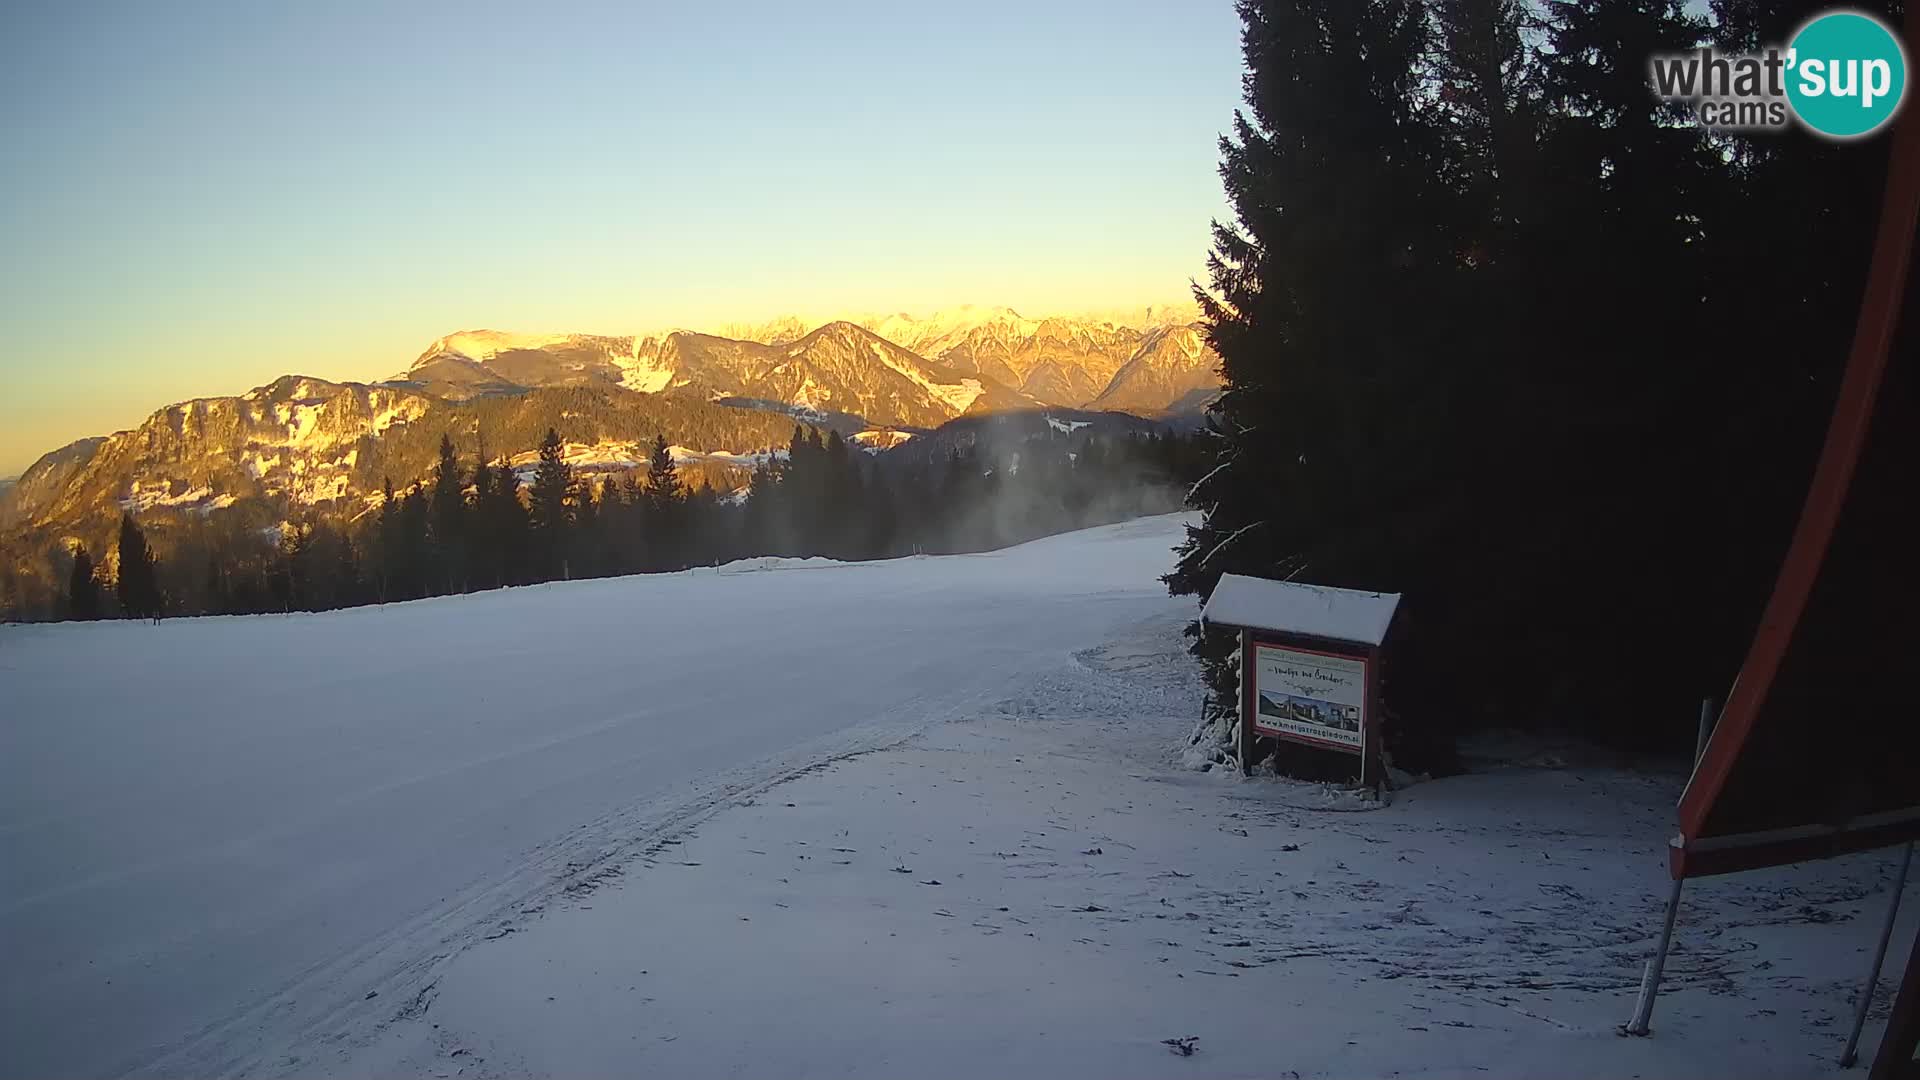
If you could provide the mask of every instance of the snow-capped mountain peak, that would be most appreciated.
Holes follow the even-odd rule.
[[[876,424],[932,426],[963,412],[1035,404],[1080,408],[1096,401],[1155,413],[1176,403],[1153,399],[1160,384],[1206,381],[1213,364],[1195,362],[1204,347],[1185,322],[1170,321],[1180,305],[1149,305],[1118,316],[1027,316],[1009,307],[968,304],[932,312],[811,321],[791,314],[759,323],[726,324],[719,334],[680,330],[649,337],[467,330],[436,339],[407,372],[392,381],[453,401],[546,386],[608,385],[644,393],[687,392],[710,398],[736,396],[863,416]],[[1120,371],[1144,349],[1156,357],[1170,347],[1185,359],[1180,378],[1149,377],[1122,395],[1104,397]],[[1145,366],[1159,373],[1166,364],[1157,360]],[[1176,398],[1194,388],[1183,384]]]

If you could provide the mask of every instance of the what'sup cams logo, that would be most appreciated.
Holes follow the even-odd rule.
[[[1875,15],[1849,10],[1823,12],[1803,25],[1785,46],[1772,46],[1756,54],[1727,54],[1711,49],[1650,57],[1652,85],[1661,97],[1689,105],[1698,124],[1715,129],[1784,129],[1793,118],[1816,135],[1842,140],[1867,136],[1886,126],[1900,109],[1906,94],[1908,67],[1906,51],[1897,35]]]

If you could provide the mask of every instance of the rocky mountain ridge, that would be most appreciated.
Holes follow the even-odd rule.
[[[862,415],[879,424],[935,424],[965,413],[1027,406],[1086,407],[1109,391],[1115,376],[1170,330],[1193,327],[1189,312],[1163,307],[1142,308],[1135,325],[1087,317],[1026,318],[1011,309],[968,306],[919,317],[902,314],[833,320],[813,325],[795,316],[725,327],[720,334],[677,329],[654,336],[519,333],[470,329],[435,340],[410,368],[390,380],[439,396],[458,399],[543,386],[609,384],[644,393],[684,391],[761,399]],[[1213,377],[1214,360],[1203,346],[1180,354],[1197,383]],[[1158,403],[1138,384],[1123,395],[1137,411],[1163,412],[1173,407],[1180,393]],[[1164,372],[1170,361],[1163,357],[1150,366]]]
[[[725,465],[784,442],[796,418],[833,426],[876,452],[960,417],[1082,406],[1148,417],[1197,411],[1217,385],[1214,359],[1191,324],[1173,322],[1142,328],[1089,319],[1027,319],[1007,308],[963,308],[922,318],[901,315],[829,322],[809,329],[795,317],[732,330],[743,338],[678,330],[654,337],[461,331],[435,340],[405,372],[380,383],[353,383],[289,375],[239,396],[195,399],[159,409],[137,428],[70,444],[44,456],[0,493],[0,529],[48,527],[116,515],[120,509],[212,510],[254,496],[309,505],[367,499],[388,476],[403,485],[426,475],[441,432],[453,436],[464,458],[525,455],[550,426],[585,460],[628,461],[634,447],[661,433],[685,453]]]

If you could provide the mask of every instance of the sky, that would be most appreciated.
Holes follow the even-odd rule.
[[[1211,219],[1225,216],[1215,148],[1239,98],[1238,24],[1228,0],[1022,0],[559,4],[93,4],[26,1],[0,11],[0,476],[73,439],[135,426],[156,408],[191,397],[239,393],[288,372],[362,381],[401,372],[437,336],[467,328],[624,334],[799,314],[928,311],[964,303],[1004,304],[1034,315],[1179,300],[1202,270]]]

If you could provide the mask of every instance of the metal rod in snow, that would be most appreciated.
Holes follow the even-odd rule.
[[[1659,983],[1670,946],[1684,879],[1676,879],[1666,907],[1663,929],[1655,954],[1646,967],[1634,1017],[1623,1030],[1627,1034],[1645,1037],[1649,1032],[1649,1023]]]
[[[1900,868],[1894,884],[1886,918],[1879,936],[1868,979],[1859,996],[1851,1032],[1839,1064],[1843,1068],[1849,1068],[1855,1063],[1857,1046],[1878,981],[1896,919],[1913,856],[1914,842],[1909,841],[1905,846]]]

